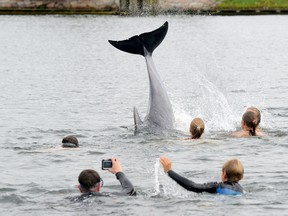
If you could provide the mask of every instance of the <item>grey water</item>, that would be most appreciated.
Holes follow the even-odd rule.
[[[0,16],[0,211],[2,215],[177,215],[275,215],[287,215],[288,209],[288,153],[288,63],[287,59],[288,41],[288,16],[165,16],[143,17],[93,16]],[[121,40],[159,27],[166,21],[170,22],[166,38],[153,53],[153,60],[170,97],[175,117],[175,131],[162,134],[133,134],[133,106],[137,107],[142,118],[146,115],[149,95],[149,83],[144,57],[118,51],[107,40]],[[227,159],[236,158],[241,160],[245,169],[244,179],[240,182],[246,192],[244,196],[237,197],[191,193],[177,185],[164,172],[158,161],[161,155],[171,158],[174,171],[196,182],[221,181],[221,166]],[[103,192],[120,191],[120,184],[112,174],[101,170],[100,161],[114,156],[120,159],[125,173],[134,185],[138,193],[137,197],[106,197],[92,199],[82,203],[70,202],[69,197],[78,196],[77,181],[79,173],[86,168],[96,169],[104,180]],[[239,129],[243,112],[250,106],[257,106],[262,112],[261,126],[267,136],[259,138],[234,138],[230,136],[231,132]],[[199,140],[193,141],[178,139],[189,136],[188,129],[193,117],[202,117],[206,125],[205,135]],[[79,150],[59,150],[62,138],[67,135],[76,135],[80,143]]]

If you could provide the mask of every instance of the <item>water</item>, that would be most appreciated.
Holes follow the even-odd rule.
[[[0,23],[0,146],[1,150],[0,169],[0,203],[1,215],[157,215],[230,215],[232,211],[240,215],[286,215],[288,208],[288,164],[287,159],[288,105],[288,63],[287,59],[288,35],[288,16],[236,16],[230,17],[198,16],[121,17],[115,16],[0,16]],[[135,105],[143,119],[147,110],[149,90],[148,78],[144,58],[115,50],[107,41],[125,39],[135,34],[153,30],[162,25],[167,20],[169,24],[168,34],[160,46],[154,51],[153,58],[157,69],[165,85],[173,107],[176,120],[176,132],[160,135],[134,134],[132,109]],[[246,192],[245,196],[231,197],[187,192],[166,176],[159,165],[158,158],[163,155],[171,158],[175,171],[197,182],[220,181],[221,168],[226,159],[239,158],[245,167],[245,176],[241,183]],[[67,197],[78,195],[77,178],[82,169],[91,168],[98,170],[104,181],[104,192],[120,191],[119,183],[112,174],[100,170],[100,161],[113,156],[120,157],[125,173],[134,184],[138,192],[138,197],[98,198],[82,203],[71,203]],[[261,110],[262,116],[261,126],[268,136],[261,138],[235,139],[228,134],[240,127],[241,115],[248,106],[256,106]],[[188,136],[189,121],[196,116],[204,118],[206,125],[205,135],[200,141],[181,141],[176,138]],[[57,150],[63,137],[72,134],[78,137],[81,146],[79,150]]]

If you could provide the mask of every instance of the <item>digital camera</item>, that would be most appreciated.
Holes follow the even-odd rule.
[[[110,159],[105,159],[107,160],[103,159],[102,162],[102,170],[106,170],[110,168],[112,168],[112,160]]]

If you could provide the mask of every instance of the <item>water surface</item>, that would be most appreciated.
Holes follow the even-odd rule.
[[[230,215],[232,211],[240,215],[285,215],[288,209],[288,177],[287,149],[288,139],[288,93],[288,64],[287,60],[288,36],[288,16],[235,16],[231,17],[209,16],[168,16],[146,17],[90,16],[0,16],[0,145],[1,151],[0,208],[3,215],[142,215]],[[136,105],[141,116],[145,116],[148,104],[149,84],[144,58],[121,52],[110,45],[107,40],[121,40],[143,32],[155,29],[168,20],[169,28],[166,38],[153,54],[153,59],[170,97],[176,119],[175,132],[161,135],[134,134],[132,109]],[[246,192],[245,196],[231,197],[187,192],[166,176],[159,165],[158,160],[161,155],[168,156],[173,162],[173,170],[197,182],[219,181],[222,164],[228,159],[239,158],[245,166],[245,176],[241,183]],[[105,183],[103,191],[110,192],[120,189],[118,181],[110,173],[100,170],[100,160],[119,156],[125,172],[138,191],[138,197],[101,198],[91,199],[84,203],[72,203],[67,197],[79,195],[76,187],[78,174],[84,169],[91,168],[98,170]],[[268,136],[261,138],[235,139],[228,134],[239,128],[242,114],[248,106],[256,106],[261,110],[262,116],[261,126]],[[179,137],[188,136],[189,121],[198,116],[204,119],[206,126],[204,138],[196,141],[180,141]],[[72,134],[78,137],[81,146],[79,150],[56,150],[64,136]]]

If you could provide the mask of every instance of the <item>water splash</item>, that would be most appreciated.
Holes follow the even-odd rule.
[[[183,131],[189,131],[189,125],[193,118],[198,117],[202,118],[205,122],[206,132],[212,131],[233,130],[235,129],[234,123],[236,118],[238,117],[234,116],[231,108],[226,97],[214,83],[209,80],[202,74],[197,70],[193,72],[193,79],[188,83],[186,82],[184,87],[187,93],[183,98],[173,98],[174,103],[173,107],[176,123],[176,128]]]
[[[154,166],[154,175],[155,185],[154,187],[155,191],[155,195],[160,194],[160,186],[158,172],[159,174],[159,163],[160,165],[159,160],[159,158],[157,158]]]
[[[160,165],[159,158],[157,158],[155,163],[154,166],[154,176],[155,184],[154,188],[155,194],[154,192],[153,196],[159,195],[167,197],[190,198],[194,194],[186,190],[181,187],[175,182],[166,175],[164,174],[163,170],[159,169]],[[164,177],[160,179],[160,177]]]

